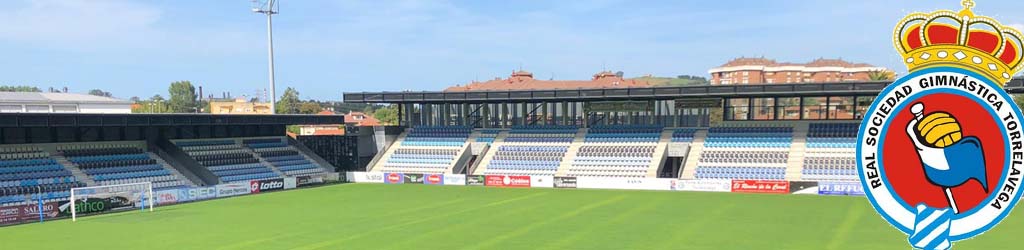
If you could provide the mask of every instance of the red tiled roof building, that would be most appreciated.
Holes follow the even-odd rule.
[[[718,67],[712,68],[708,72],[711,76],[711,84],[716,85],[745,84],[764,84],[840,82],[847,81],[870,81],[869,73],[873,71],[892,71],[885,68],[863,63],[853,63],[838,59],[818,59],[805,64],[778,62],[772,59],[760,58],[736,58]]]
[[[550,89],[577,89],[622,88],[649,87],[649,83],[645,81],[632,80],[628,80],[621,77],[612,72],[607,71],[603,71],[596,74],[589,80],[543,80],[535,79],[532,73],[522,70],[513,72],[507,79],[497,78],[493,80],[481,82],[475,82],[462,86],[453,86],[444,90],[448,92],[487,90],[527,90]]]

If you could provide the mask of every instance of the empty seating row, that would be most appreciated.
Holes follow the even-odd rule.
[[[120,182],[131,183],[153,181],[176,181],[184,184],[177,186],[191,186],[190,182],[177,175],[169,169],[158,163],[157,159],[140,147],[129,143],[123,144],[102,144],[92,145],[88,144],[63,146],[58,149],[68,160],[99,184],[106,183]]]
[[[10,153],[0,153],[0,160],[24,159],[42,158],[46,158],[50,157],[49,153],[45,152],[12,152]]]
[[[693,139],[697,130],[698,129],[688,128],[684,128],[680,129],[677,129],[673,130],[672,138],[672,142],[691,142]]]
[[[143,159],[114,160],[106,161],[86,162],[76,163],[76,166],[82,169],[110,167],[123,166],[146,165],[151,164],[155,164],[158,162],[154,159],[150,158],[145,158]]]
[[[65,157],[88,156],[116,155],[133,154],[139,154],[144,152],[141,148],[133,147],[128,147],[109,145],[104,145],[102,146],[90,147],[78,146],[80,147],[69,146],[59,147],[58,149]]]
[[[785,178],[785,168],[781,167],[698,167],[696,171],[696,178],[721,179],[746,179],[769,180],[781,180]]]
[[[252,148],[256,153],[261,158],[286,176],[292,177],[305,175],[320,174],[326,172],[321,166],[311,161],[303,154],[293,147],[284,142],[283,138],[272,138],[270,139],[262,139],[258,141],[246,141],[246,146]]]
[[[577,150],[576,155],[566,174],[570,176],[626,177],[637,178],[646,177],[652,161],[657,144],[664,128],[658,125],[607,125],[605,126],[594,126],[589,129],[582,146]]]
[[[855,123],[811,123],[809,128],[804,160],[801,172],[801,179],[810,180],[854,180],[859,179],[856,169],[855,149],[859,124]]]
[[[481,142],[492,143],[498,135],[502,130],[498,129],[480,129],[480,134],[476,137],[475,141],[477,142]]]
[[[0,167],[9,167],[28,166],[46,164],[52,164],[57,162],[51,158],[33,158],[31,159],[18,159],[4,160],[0,160]]]
[[[253,151],[257,149],[273,152],[282,151],[275,148],[282,146],[288,146],[279,138],[259,138],[255,139],[243,139],[240,144],[235,140],[214,140],[180,141],[175,143],[201,165],[218,177],[221,183],[255,180],[273,178],[280,178],[281,176],[268,166],[261,163]]]
[[[578,130],[576,126],[514,126],[504,141],[507,144],[497,147],[493,157],[488,164],[484,174],[506,174],[551,176],[555,174]]]

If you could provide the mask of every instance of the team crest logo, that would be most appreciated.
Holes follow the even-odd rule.
[[[859,174],[867,196],[874,208],[894,227],[907,234],[910,245],[919,249],[949,249],[955,241],[968,239],[990,230],[1006,217],[1020,199],[1021,169],[1024,162],[1024,142],[1020,110],[1002,87],[1022,66],[1022,37],[1019,31],[1002,25],[993,19],[972,14],[973,1],[962,1],[963,10],[956,12],[946,10],[929,13],[915,13],[903,18],[894,31],[894,44],[911,73],[899,79],[882,91],[865,114],[859,134],[857,150]]]

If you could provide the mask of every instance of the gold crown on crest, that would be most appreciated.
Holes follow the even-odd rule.
[[[1014,28],[1002,25],[994,19],[984,16],[976,16],[970,9],[975,6],[973,0],[965,0],[961,2],[963,9],[958,12],[943,10],[927,13],[913,13],[905,17],[896,27],[894,33],[894,44],[910,72],[938,66],[949,66],[963,68],[980,73],[1001,86],[1010,80],[1022,67],[1022,34]]]

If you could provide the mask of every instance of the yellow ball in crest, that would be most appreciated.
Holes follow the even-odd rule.
[[[915,129],[924,144],[934,147],[943,148],[951,145],[962,139],[962,133],[961,128],[956,118],[948,113],[942,112],[934,112],[926,116],[918,122]]]

